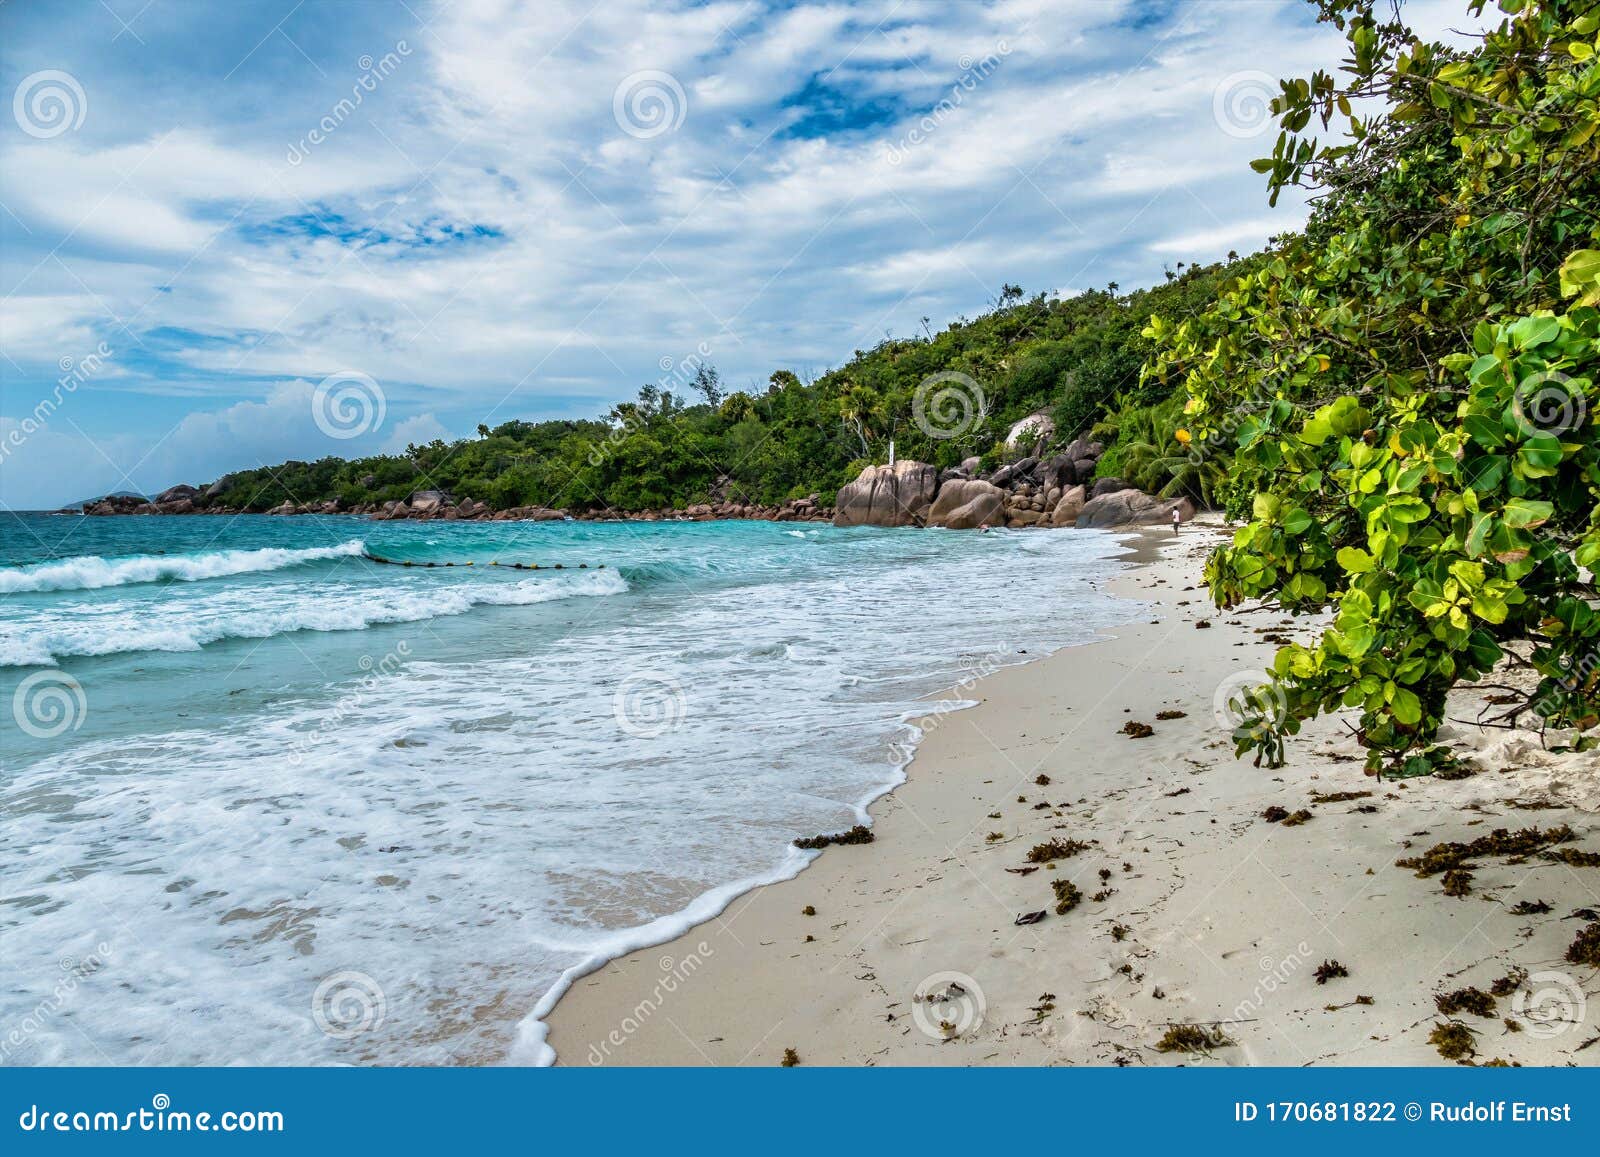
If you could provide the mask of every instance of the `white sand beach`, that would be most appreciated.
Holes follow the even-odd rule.
[[[1199,584],[1203,556],[1226,530],[1210,517],[1176,535],[1156,530],[1130,540],[1147,559],[1113,582],[1115,592],[1148,603],[1148,612],[1107,639],[994,673],[960,692],[981,705],[936,719],[908,770],[908,782],[873,806],[875,842],[827,849],[798,878],[756,890],[676,941],[630,954],[577,981],[550,1017],[550,1041],[564,1065],[780,1065],[877,1065],[1067,1064],[1382,1065],[1447,1063],[1428,1038],[1437,1025],[1465,1024],[1476,1063],[1600,1064],[1600,975],[1563,957],[1600,904],[1600,870],[1540,856],[1473,855],[1469,893],[1458,897],[1394,862],[1446,841],[1471,841],[1499,829],[1572,827],[1565,849],[1600,851],[1600,758],[1551,754],[1530,734],[1451,725],[1451,740],[1476,752],[1469,779],[1380,781],[1367,777],[1341,715],[1317,720],[1290,742],[1287,766],[1269,771],[1236,759],[1216,706],[1270,660],[1278,634],[1307,639],[1317,624],[1263,609],[1219,614]],[[1218,1031],[1229,1043],[1198,1052],[1157,1050],[1172,1026]],[[1441,1016],[1434,997],[1471,986],[1489,995],[1494,1007]],[[1485,690],[1464,688],[1452,698],[1452,718],[1471,721],[1484,709]],[[1087,845],[1050,863],[1029,864],[1029,849],[1052,839]],[[1082,900],[1058,916],[1053,883],[1070,880]],[[1299,824],[1270,823],[1261,813],[1274,806],[1311,816]],[[1130,720],[1154,728],[1144,739],[1123,734]],[[1324,962],[1348,974],[1316,979]],[[1017,925],[1018,915],[1042,911],[1039,922]]]

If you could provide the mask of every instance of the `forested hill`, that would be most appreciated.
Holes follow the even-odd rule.
[[[886,461],[891,438],[898,456],[949,466],[975,454],[998,465],[1006,432],[1015,422],[1042,409],[1050,412],[1063,439],[1095,427],[1110,448],[1101,473],[1119,473],[1148,491],[1186,492],[1207,501],[1222,466],[1179,455],[1172,437],[1181,404],[1163,387],[1140,387],[1140,369],[1152,349],[1141,333],[1153,314],[1180,320],[1209,307],[1225,281],[1253,266],[1248,258],[1214,266],[1180,266],[1155,287],[1122,294],[1116,284],[1068,298],[1034,296],[1008,285],[991,311],[918,336],[889,339],[807,384],[786,368],[776,370],[762,389],[727,391],[711,364],[690,358],[595,421],[509,421],[464,440],[410,446],[405,454],[282,464],[231,473],[204,505],[263,511],[283,504],[340,501],[345,507],[405,498],[418,489],[439,489],[502,509],[524,505],[626,511],[686,506],[726,490],[761,504],[817,493],[829,497],[868,461]]]

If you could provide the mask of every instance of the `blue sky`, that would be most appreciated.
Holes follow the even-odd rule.
[[[0,8],[0,91],[13,97],[0,136],[0,504],[27,510],[115,489],[207,482],[229,469],[470,434],[479,422],[597,415],[703,345],[733,387],[764,380],[775,367],[815,374],[882,339],[984,309],[1006,281],[1045,292],[1154,282],[1167,265],[1248,250],[1303,219],[1296,201],[1270,211],[1248,160],[1271,150],[1260,105],[1268,78],[1336,64],[1341,44],[1299,0],[1001,0],[991,3],[878,0],[855,4],[513,0],[6,0]],[[383,393],[383,422],[335,438],[314,420],[317,383],[335,374],[359,374]]]

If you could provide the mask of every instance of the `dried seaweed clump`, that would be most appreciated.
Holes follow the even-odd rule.
[[[1313,804],[1326,804],[1343,802],[1372,797],[1373,791],[1362,790],[1364,791],[1346,791],[1330,793],[1321,793],[1313,792],[1311,797]]]
[[[1306,809],[1299,809],[1281,821],[1281,826],[1288,827],[1299,826],[1314,818],[1313,813]]]
[[[1435,1004],[1441,1014],[1451,1016],[1463,1011],[1482,1017],[1493,1017],[1496,1010],[1495,996],[1474,987],[1465,987],[1449,993],[1443,993],[1435,995]]]
[[[1134,739],[1149,737],[1155,733],[1152,726],[1141,721],[1129,720],[1123,725],[1122,733]]]
[[[1047,786],[1052,782],[1049,776],[1042,773],[1035,778],[1035,784],[1039,786]]]
[[[1341,963],[1335,960],[1326,960],[1315,969],[1313,974],[1317,984],[1322,985],[1327,983],[1330,979],[1345,978],[1350,975],[1348,969]]]
[[[1280,822],[1288,817],[1290,813],[1287,809],[1279,805],[1271,805],[1263,811],[1262,818],[1269,822],[1276,823]]]
[[[1600,867],[1600,853],[1574,849],[1563,849],[1558,852],[1544,852],[1541,858],[1564,863],[1573,867]]]
[[[1421,856],[1396,860],[1396,866],[1413,869],[1420,879],[1467,866],[1470,859],[1481,856],[1525,856],[1556,844],[1567,842],[1576,837],[1567,825],[1559,825],[1546,830],[1532,827],[1513,832],[1502,828],[1470,842],[1446,842],[1434,846]]]
[[[1565,954],[1565,959],[1571,963],[1600,968],[1600,922],[1587,926],[1579,932]]]
[[[1218,1027],[1191,1024],[1171,1025],[1155,1046],[1158,1051],[1164,1053],[1179,1051],[1194,1053],[1203,1053],[1215,1048],[1230,1046],[1235,1043]]]
[[[1082,901],[1082,893],[1070,880],[1057,880],[1052,882],[1052,887],[1057,901],[1055,911],[1056,915],[1065,915],[1077,906]]]
[[[864,825],[857,825],[845,832],[833,834],[824,834],[806,838],[798,838],[794,840],[794,845],[799,848],[812,850],[825,848],[832,845],[864,844],[873,842],[875,838],[873,831]]]
[[[1157,712],[1156,717],[1157,721],[1168,721],[1186,717],[1187,713],[1185,711],[1174,709],[1168,709]]]
[[[800,1065],[800,1058],[795,1048],[785,1048],[781,1062],[781,1067],[794,1067]]]
[[[1502,998],[1510,996],[1522,987],[1528,976],[1526,969],[1514,968],[1511,972],[1495,980],[1490,987],[1490,991],[1494,996]]]
[[[1067,858],[1089,849],[1089,844],[1073,839],[1054,838],[1048,841],[1034,846],[1028,853],[1026,858],[1029,863],[1044,863]]]
[[[1525,900],[1519,902],[1510,909],[1512,914],[1521,915],[1537,915],[1549,913],[1552,909],[1550,904],[1542,900]]]
[[[1443,1059],[1460,1061],[1475,1054],[1474,1030],[1463,1024],[1453,1022],[1445,1024],[1437,1024],[1427,1038]]]
[[[1457,868],[1445,872],[1441,879],[1443,894],[1454,897],[1463,897],[1469,895],[1472,890],[1471,882],[1473,878],[1473,872],[1462,868]]]

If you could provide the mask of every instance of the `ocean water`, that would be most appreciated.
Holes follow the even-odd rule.
[[[631,947],[662,941],[755,884],[793,874],[813,857],[790,841],[860,822],[868,802],[900,781],[919,732],[907,720],[960,705],[937,695],[975,675],[1087,639],[1138,610],[1100,589],[1119,568],[1115,538],[1095,531],[970,534],[765,523],[373,523],[351,518],[97,518],[3,514],[0,528],[0,1064],[456,1064],[548,1061],[539,1017],[572,975]],[[474,566],[381,566],[368,556]]]

